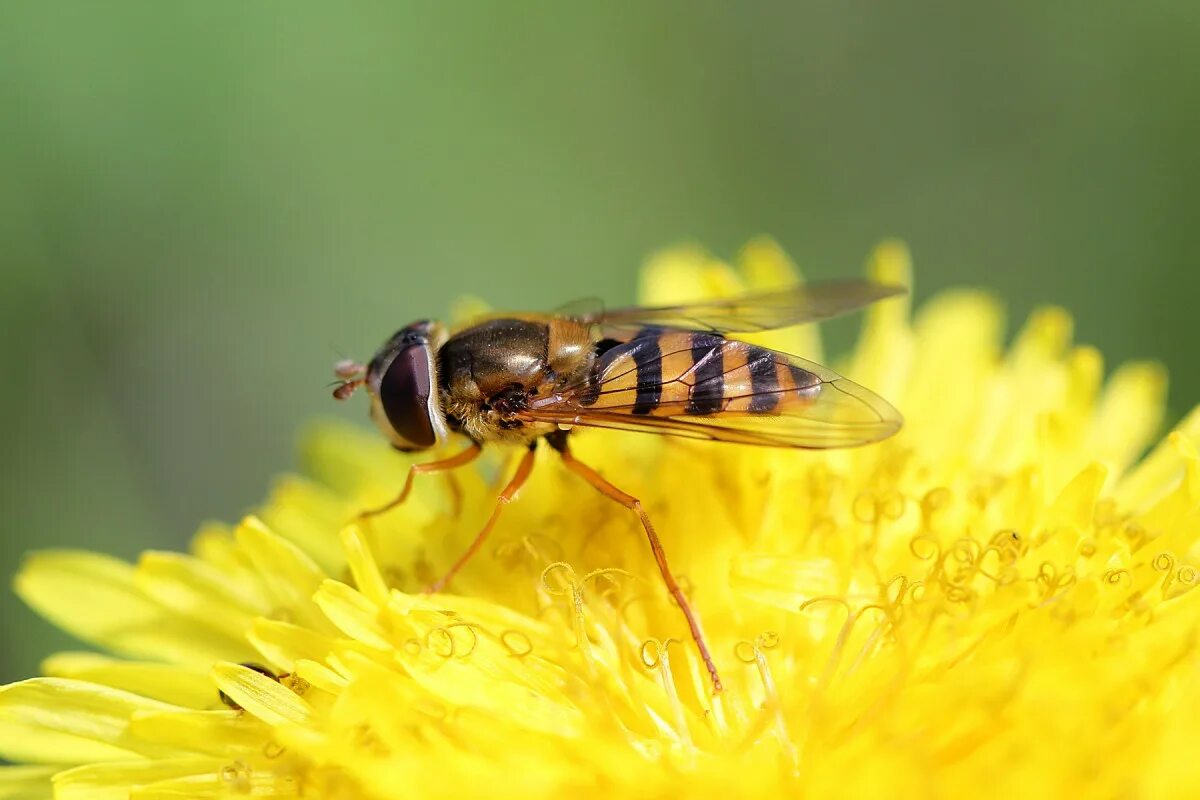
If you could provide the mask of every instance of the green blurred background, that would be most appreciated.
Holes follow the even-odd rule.
[[[1038,302],[1062,303],[1076,312],[1078,338],[1100,345],[1112,361],[1155,355],[1170,365],[1175,412],[1200,398],[1193,317],[1200,284],[1193,237],[1200,172],[1200,4],[1190,2],[941,3],[909,2],[734,4],[679,2],[580,4],[0,3],[0,350],[10,387],[3,394],[2,567],[10,575],[30,547],[84,546],[131,557],[144,547],[180,547],[204,518],[236,519],[291,462],[297,426],[317,414],[363,416],[364,406],[334,407],[325,385],[336,357],[368,354],[391,330],[419,315],[438,314],[465,288],[508,307],[545,307],[582,295],[631,301],[640,259],[662,245],[694,239],[727,256],[754,233],[773,233],[813,277],[855,274],[875,241],[893,234],[909,240],[918,263],[919,297],[950,284],[991,285],[1020,317]],[[68,642],[8,596],[1,602],[0,680],[31,674],[41,654]]]

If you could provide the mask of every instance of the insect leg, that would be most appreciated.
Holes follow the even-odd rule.
[[[455,472],[453,470],[444,472],[445,482],[450,494],[452,515],[456,518],[461,515],[463,507],[463,490],[461,485]]]
[[[523,455],[513,476],[498,497],[492,514],[466,550],[442,577],[425,590],[432,593],[440,592],[480,548],[497,521],[504,506],[512,502],[532,471],[536,452],[536,440]]]
[[[362,520],[382,514],[403,503],[411,491],[416,475],[424,473],[431,473],[451,470],[467,464],[479,456],[482,450],[479,443],[473,441],[470,447],[455,455],[442,460],[413,465],[408,472],[405,483],[401,491],[393,500],[382,506],[358,513],[358,520]]]
[[[665,553],[651,521],[638,499],[619,489],[590,467],[576,459],[569,449],[565,433],[561,432],[547,437],[548,442],[560,453],[567,468],[580,476],[603,495],[619,503],[637,514],[646,533],[655,559],[668,590],[679,606],[711,678],[714,690],[720,692],[723,688],[717,669],[705,640],[699,621],[670,570]]]

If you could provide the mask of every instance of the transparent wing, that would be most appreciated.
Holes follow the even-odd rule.
[[[791,288],[724,299],[674,306],[607,309],[591,309],[575,317],[586,322],[615,327],[646,325],[678,329],[689,329],[728,333],[745,333],[769,330],[828,319],[851,311],[882,299],[906,293],[905,287],[882,284],[860,279],[845,279],[799,285]]]
[[[592,320],[598,319],[604,315],[604,305],[603,300],[597,297],[577,298],[554,309],[550,312],[553,317],[567,317],[575,319]]]
[[[768,446],[816,449],[851,447],[878,441],[895,433],[903,423],[899,412],[879,396],[826,368],[800,358],[706,332],[672,331],[650,333],[616,346],[602,355],[590,380],[578,386],[566,387],[538,400],[519,415],[523,421],[646,432],[672,436]]]

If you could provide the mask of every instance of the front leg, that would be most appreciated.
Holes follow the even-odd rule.
[[[405,483],[401,491],[393,500],[382,506],[364,511],[359,513],[357,519],[361,521],[383,514],[401,504],[406,500],[411,491],[416,475],[426,473],[431,473],[452,470],[470,463],[476,459],[482,451],[481,445],[473,440],[470,447],[455,455],[442,460],[413,465],[408,472]]]

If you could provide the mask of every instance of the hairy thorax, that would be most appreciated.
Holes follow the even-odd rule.
[[[587,380],[595,355],[588,328],[585,324],[554,318],[525,317],[492,319],[473,326],[453,335],[440,350],[438,367],[442,407],[449,423],[478,442],[527,443],[556,429],[555,425],[546,423],[532,424],[521,421],[520,413],[539,397],[544,397],[563,387]]]

